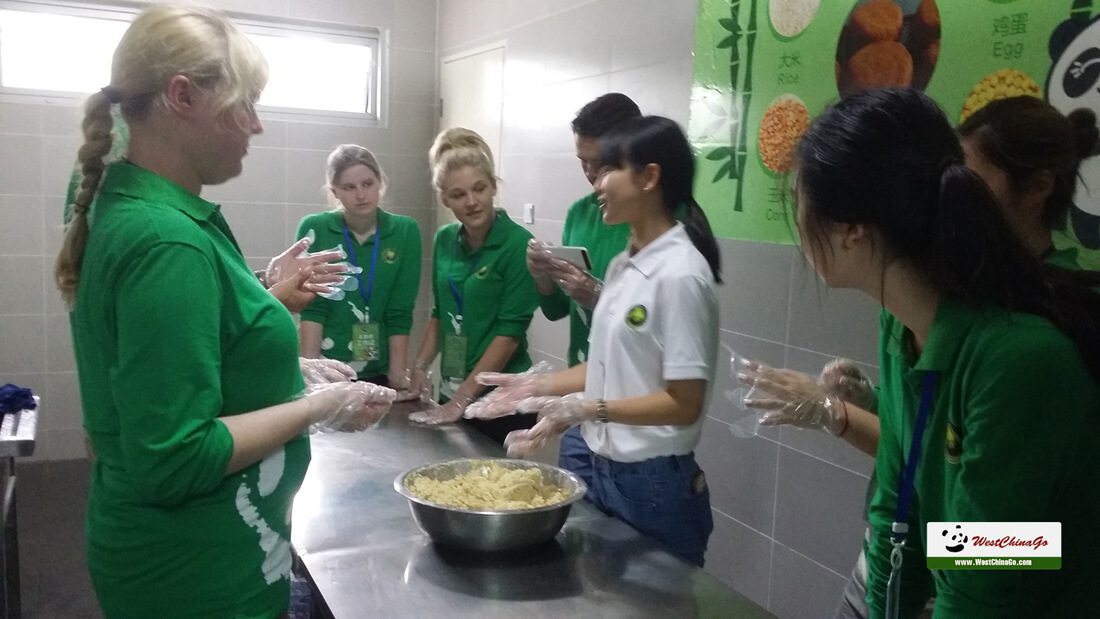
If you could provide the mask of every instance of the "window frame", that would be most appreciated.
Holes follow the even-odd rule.
[[[329,22],[220,11],[229,18],[246,34],[273,36],[301,35],[337,43],[350,43],[367,46],[371,53],[371,64],[367,89],[367,109],[363,112],[356,112],[264,105],[256,106],[265,119],[291,121],[311,120],[336,122],[364,126],[381,126],[386,111],[385,82],[387,54],[383,31],[377,27],[353,26]],[[128,22],[149,5],[122,0],[108,3],[71,2],[63,0],[0,0],[0,9],[108,19],[123,19]],[[91,93],[31,89],[0,85],[0,103],[36,104],[80,106]]]

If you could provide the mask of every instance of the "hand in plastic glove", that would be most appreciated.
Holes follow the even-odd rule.
[[[423,402],[427,402],[431,401],[431,372],[427,364],[418,361],[409,372],[410,377],[408,391],[415,395],[415,399],[419,399]]]
[[[594,308],[602,291],[603,283],[589,273],[570,262],[559,258],[551,258],[552,270],[551,275],[556,283],[561,287],[563,291],[579,305],[587,309]]]
[[[314,385],[353,381],[357,378],[357,373],[350,366],[337,360],[300,358],[300,366],[303,377],[307,385]]]
[[[345,431],[358,431],[366,429],[378,423],[390,409],[396,395],[392,389],[365,382],[345,382],[310,386],[306,388],[305,396],[311,405],[313,422],[310,431],[322,432]]]
[[[518,408],[520,412],[538,412],[539,420],[531,429],[513,431],[508,434],[504,443],[510,457],[524,457],[541,449],[558,437],[571,427],[596,418],[598,410],[597,400],[587,399],[579,392],[558,398],[546,398],[540,397],[532,398],[520,403]]]
[[[343,282],[344,278],[339,274],[347,272],[347,264],[328,264],[335,260],[341,260],[347,258],[342,251],[332,251],[320,252],[311,254],[306,251],[312,243],[312,239],[308,237],[296,242],[281,254],[271,259],[264,273],[263,281],[270,288],[294,276],[302,270],[313,266],[313,279],[310,283],[323,285]]]
[[[855,362],[845,359],[836,359],[824,367],[818,380],[828,394],[859,407],[872,412],[877,412],[877,394],[871,380],[858,366]]]
[[[487,372],[480,373],[476,379],[479,385],[498,387],[481,399],[468,407],[463,415],[467,418],[491,419],[514,414],[518,405],[525,400],[545,394],[547,390],[547,381],[546,372],[550,369],[548,364],[541,362],[525,372],[514,374]]]
[[[391,388],[395,389],[397,393],[396,402],[402,402],[416,400],[420,398],[420,393],[416,391],[411,390],[411,371],[406,369],[401,371],[394,370],[388,373],[387,379]]]
[[[527,266],[535,281],[538,292],[544,295],[552,294],[556,289],[557,285],[552,275],[553,267],[552,261],[553,257],[546,248],[546,244],[533,238],[528,241],[526,258]]]
[[[792,370],[776,369],[756,363],[750,363],[748,367],[753,373],[743,372],[738,374],[739,380],[763,393],[756,397],[749,396],[744,402],[746,406],[767,412],[760,420],[761,425],[794,425],[803,427],[823,429],[838,436],[846,431],[848,421],[847,412],[842,401],[827,394],[823,388],[806,375]]]
[[[468,406],[473,401],[472,397],[457,392],[452,399],[442,406],[435,406],[426,410],[421,411],[408,415],[411,421],[427,425],[438,425],[452,423],[459,420]]]

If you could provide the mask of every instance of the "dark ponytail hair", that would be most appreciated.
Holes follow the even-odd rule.
[[[1091,374],[1100,381],[1100,295],[1080,284],[1089,276],[1046,266],[1031,256],[1010,228],[987,185],[963,164],[961,146],[944,113],[930,98],[913,89],[884,89],[861,92],[833,105],[814,121],[798,146],[798,188],[802,203],[802,235],[821,249],[827,222],[871,225],[879,234],[887,260],[902,260],[916,269],[943,297],[979,307],[991,306],[1043,316],[1074,341]]]
[[[1062,222],[1071,206],[1081,161],[1093,155],[1100,137],[1096,115],[1091,109],[1079,108],[1065,116],[1047,102],[1032,96],[1018,96],[994,100],[967,118],[958,128],[959,136],[972,142],[989,162],[1005,173],[1015,188],[1022,188],[1043,171],[1051,172],[1054,180],[1053,188],[1043,208],[1042,222],[1050,228]]]
[[[660,167],[660,185],[665,207],[672,215],[682,205],[686,210],[680,218],[692,243],[707,261],[716,282],[722,283],[720,253],[707,217],[693,196],[695,165],[694,157],[687,139],[679,125],[670,119],[658,116],[645,116],[629,120],[618,125],[601,139],[599,161],[601,166],[619,168],[628,166],[639,172],[652,163]]]

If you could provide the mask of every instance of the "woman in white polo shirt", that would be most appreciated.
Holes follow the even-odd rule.
[[[467,416],[489,418],[520,411],[539,412],[540,420],[532,429],[512,432],[506,442],[512,455],[528,455],[578,423],[593,460],[587,498],[600,508],[662,542],[682,558],[701,566],[713,524],[706,481],[693,456],[715,372],[719,333],[716,288],[721,258],[707,219],[693,197],[694,159],[682,129],[669,119],[653,116],[628,121],[601,140],[600,175],[595,185],[605,224],[629,223],[631,233],[630,247],[611,262],[599,301],[593,312],[588,362],[551,375],[479,375],[479,382],[500,388],[467,410]],[[681,224],[676,222],[672,213],[679,205],[687,208]]]

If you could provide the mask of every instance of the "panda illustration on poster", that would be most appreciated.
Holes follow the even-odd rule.
[[[1100,16],[1090,19],[1091,7],[1091,2],[1077,1],[1070,17],[1056,28],[1048,42],[1052,64],[1044,91],[1048,102],[1064,114],[1083,107],[1091,109],[1100,115]],[[1082,161],[1074,203],[1061,238],[1055,238],[1056,245],[1075,244],[1084,248],[1088,254],[1100,251],[1100,158],[1094,157]]]

